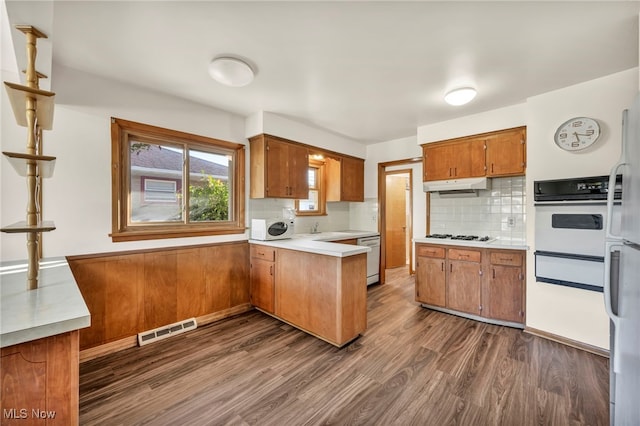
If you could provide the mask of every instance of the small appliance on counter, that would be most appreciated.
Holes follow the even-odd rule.
[[[276,240],[293,238],[294,232],[294,223],[293,219],[271,218],[273,219],[252,219],[251,224],[251,238],[257,240]]]

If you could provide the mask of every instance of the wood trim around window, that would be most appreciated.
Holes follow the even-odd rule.
[[[112,161],[112,231],[110,236],[114,242],[175,238],[213,235],[238,234],[246,232],[245,219],[245,146],[240,144],[134,122],[111,117]],[[129,136],[148,140],[152,143],[169,143],[178,141],[194,149],[218,148],[234,152],[235,158],[231,191],[232,195],[231,216],[228,221],[216,223],[211,222],[170,224],[159,223],[148,225],[128,226],[129,205],[128,180],[129,176],[128,155]]]

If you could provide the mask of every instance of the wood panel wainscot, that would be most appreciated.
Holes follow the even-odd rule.
[[[518,250],[467,247],[418,243],[416,247],[416,277],[415,300],[426,307],[486,322],[523,328],[525,321],[525,289],[524,280],[525,274],[524,251]]]
[[[80,331],[81,361],[117,350],[136,345],[138,333],[194,317],[202,324],[250,310],[249,295],[249,244],[245,241],[220,244],[158,249],[121,253],[114,253],[69,257],[68,261],[79,288],[92,315],[92,326]]]

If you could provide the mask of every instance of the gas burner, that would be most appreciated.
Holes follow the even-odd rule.
[[[456,240],[465,241],[471,241],[486,242],[493,241],[493,238],[486,236],[481,237],[474,235],[464,235],[442,234],[430,234],[425,236],[427,237],[425,238],[444,239]]]
[[[470,235],[456,235],[451,237],[452,240],[457,240],[472,241],[477,240],[480,238],[478,236]]]

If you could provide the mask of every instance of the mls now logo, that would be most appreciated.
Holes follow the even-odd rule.
[[[42,419],[53,419],[56,415],[56,411],[51,411],[36,409],[29,410],[25,408],[20,409],[14,408],[9,409],[3,409],[3,418],[8,419],[25,419],[29,418]]]

